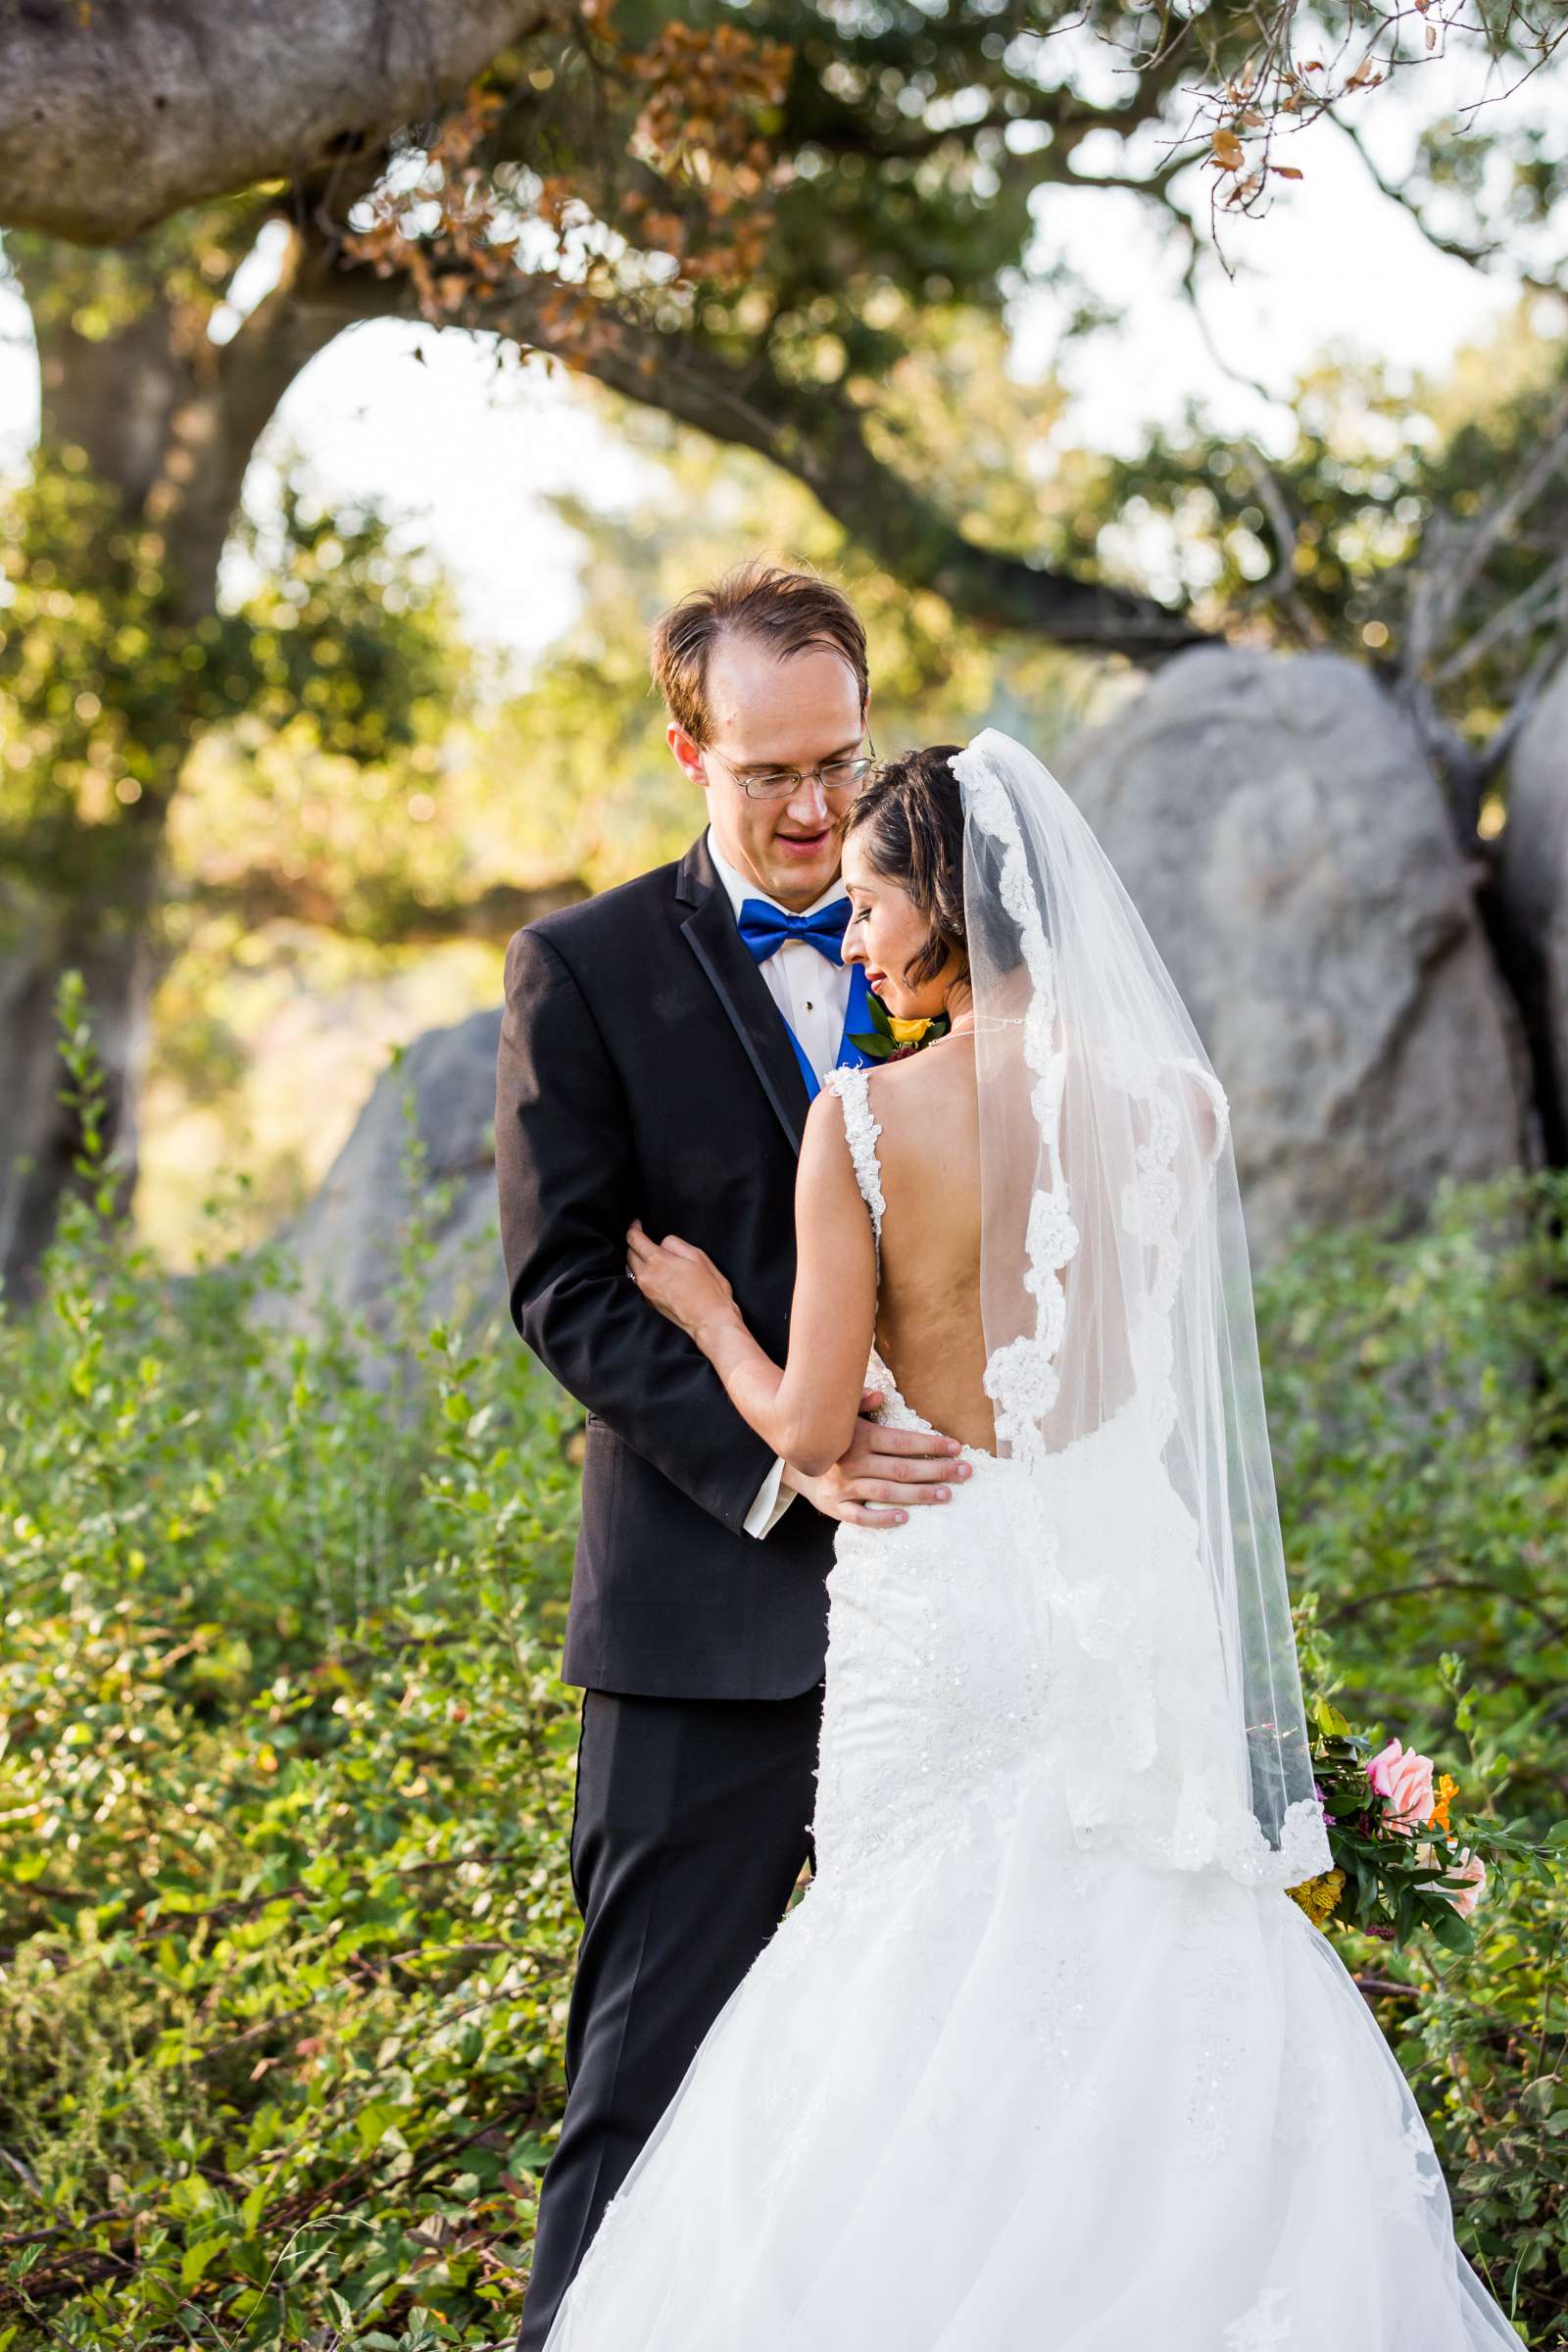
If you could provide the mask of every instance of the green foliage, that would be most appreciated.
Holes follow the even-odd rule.
[[[29,478],[7,494],[0,519],[0,862],[61,892],[107,890],[126,858],[154,854],[160,819],[196,737],[248,716],[293,744],[367,765],[432,736],[460,684],[445,587],[418,560],[396,548],[384,519],[368,510],[329,515],[287,480],[274,516],[244,522],[234,551],[251,575],[250,595],[229,609],[188,616],[164,535],[92,475],[80,448],[39,446]]]
[[[193,206],[119,247],[85,247],[10,227],[5,234],[4,267],[22,279],[37,328],[51,339],[69,333],[90,344],[110,343],[160,310],[172,315],[190,341],[207,328],[236,270],[255,247],[258,210],[251,190]]]
[[[613,24],[631,45],[652,41],[674,15],[703,34],[719,24],[788,48],[792,63],[783,104],[768,127],[783,166],[760,263],[654,311],[660,329],[733,359],[764,353],[786,388],[885,383],[909,346],[908,327],[957,300],[999,314],[1022,282],[1051,283],[1108,324],[1096,293],[1066,276],[1054,194],[1105,184],[1144,195],[1148,220],[1185,256],[1209,203],[1251,177],[1250,210],[1267,204],[1265,161],[1299,169],[1292,137],[1364,54],[1381,67],[1425,55],[1426,18],[1368,10],[1363,0],[1325,0],[1312,14],[1222,4],[1161,16],[1112,0],[1086,16],[1071,0],[1045,0],[1015,13],[987,0],[897,0],[852,12],[814,0],[619,0]],[[1543,284],[1558,262],[1565,161],[1549,109],[1551,35],[1506,0],[1447,16],[1444,29],[1460,75],[1494,70],[1489,88],[1509,103],[1440,120],[1418,71],[1397,74],[1417,151],[1400,193],[1457,253],[1530,252]],[[593,55],[560,56],[548,101],[549,172],[569,172],[588,206],[615,223],[618,175],[602,161],[607,77]],[[501,60],[494,86],[509,101],[494,144],[507,172],[519,152],[514,111],[530,104],[512,57]],[[1392,93],[1342,92],[1336,117],[1352,136]],[[1204,168],[1221,123],[1237,148],[1237,171],[1228,178]],[[661,243],[640,214],[630,224],[634,245]],[[675,180],[662,221],[690,194]]]
[[[707,820],[703,797],[676,769],[663,740],[665,714],[650,688],[646,648],[655,616],[681,595],[760,550],[821,569],[847,588],[866,628],[870,655],[872,738],[881,756],[934,741],[961,741],[989,720],[1015,724],[1047,757],[1119,691],[1100,670],[1034,640],[1001,637],[969,625],[937,594],[912,589],[863,557],[810,496],[760,457],[729,451],[620,407],[616,426],[660,464],[664,477],[631,514],[609,517],[574,500],[554,502],[583,543],[581,613],[543,658],[527,688],[481,720],[460,761],[503,817],[512,854],[542,874],[570,872],[601,888],[682,852]],[[956,452],[1023,437],[1026,418],[1046,398],[1007,381],[998,337],[958,368],[942,340],[905,371],[896,399],[921,430],[942,423]],[[992,478],[989,502],[965,455],[955,454],[943,486],[979,511],[986,535],[1002,540],[1018,531],[1035,495],[1029,477]],[[908,466],[928,479],[926,461],[911,453]]]
[[[1446,1192],[1423,1232],[1336,1232],[1301,1250],[1260,1289],[1260,1336],[1293,1587],[1300,1594],[1303,1681],[1361,1726],[1432,1755],[1458,1780],[1452,1826],[1512,1824],[1543,1840],[1562,1825],[1568,1779],[1568,1723],[1562,1703],[1568,1645],[1568,1182],[1561,1174]],[[1336,1930],[1421,2101],[1452,2187],[1461,2240],[1531,2342],[1555,2349],[1568,2338],[1568,2204],[1562,2149],[1568,2130],[1568,1884],[1561,1864],[1517,1865],[1487,1890],[1473,1952],[1450,1955],[1418,1942],[1402,1950]]]
[[[560,2112],[562,2006],[575,1925],[564,1864],[576,1717],[553,1674],[575,1513],[574,1414],[532,1373],[512,1331],[419,1333],[412,1312],[429,1244],[417,1229],[406,1246],[386,1343],[339,1327],[292,1337],[272,1319],[292,1303],[280,1262],[219,1263],[172,1286],[111,1225],[78,996],[68,1007],[67,1053],[84,1108],[89,1198],[69,1206],[34,1319],[0,1323],[0,1561],[7,1600],[0,1653],[0,2137],[10,2157],[0,2234],[0,2341],[27,2344],[318,2343],[509,2340],[538,2172]]]
[[[115,493],[89,476],[81,451],[39,452],[32,478],[6,500],[0,580],[0,857],[51,884],[98,882],[172,790],[203,667],[231,654],[230,633],[215,618],[195,640],[188,664],[181,636],[159,625],[165,591],[159,540],[127,518]]]
[[[69,1207],[35,1316],[0,1322],[0,2345],[139,2351],[176,2345],[509,2346],[516,2321],[536,2180],[561,2111],[561,2025],[576,1928],[566,1877],[574,1710],[553,1676],[575,1511],[574,1412],[529,1372],[510,1326],[423,1332],[414,1306],[429,1249],[422,1226],[408,1237],[381,1344],[331,1325],[302,1337],[281,1262],[221,1260],[172,1284],[109,1223],[79,997],[68,1009],[68,1056],[88,1141],[85,1198]],[[1455,1771],[1454,1828],[1507,1817],[1544,1836],[1563,1810],[1568,1471],[1567,1188],[1559,1177],[1448,1195],[1425,1233],[1342,1235],[1301,1251],[1260,1293],[1265,1364],[1308,1687]],[[1568,1888],[1544,1866],[1492,1886],[1468,1953],[1335,1933],[1415,2086],[1447,2167],[1461,2240],[1540,2352],[1563,2342],[1568,2247],[1564,1977]]]
[[[240,686],[242,707],[273,732],[296,730],[308,747],[368,763],[432,738],[454,710],[463,681],[450,591],[430,561],[400,547],[386,520],[370,507],[329,509],[285,471],[275,512],[259,517],[248,509],[240,514],[233,548],[251,559],[257,583],[238,611],[248,636],[249,669],[227,685],[231,709]]]
[[[1102,462],[1083,500],[1107,576],[1149,578],[1151,548],[1157,548],[1162,592],[1179,596],[1207,626],[1247,614],[1284,646],[1334,645],[1386,665],[1406,662],[1427,674],[1457,728],[1483,740],[1508,709],[1524,681],[1560,647],[1558,564],[1568,514],[1563,469],[1542,456],[1561,428],[1568,361],[1559,307],[1529,303],[1441,376],[1406,381],[1383,365],[1319,362],[1294,390],[1295,443],[1272,463],[1190,414],[1183,429],[1153,432],[1134,458]],[[1462,572],[1462,585],[1449,610],[1448,588]]]

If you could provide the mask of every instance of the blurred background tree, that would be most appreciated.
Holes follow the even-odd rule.
[[[1562,336],[1544,306],[1525,305],[1503,334],[1439,380],[1397,385],[1381,366],[1323,363],[1298,385],[1296,448],[1277,462],[1209,428],[1196,412],[1183,435],[1156,432],[1136,459],[1101,465],[1089,504],[1095,548],[1102,561],[1154,530],[1162,572],[1179,580],[1187,609],[1213,628],[1260,627],[1273,643],[1300,648],[1331,645],[1364,653],[1412,710],[1446,789],[1458,837],[1475,839],[1485,799],[1562,649],[1562,603],[1568,567],[1568,384]]]
[[[1455,809],[1470,823],[1561,627],[1549,502],[1568,420],[1555,398],[1560,343],[1511,407],[1400,467],[1324,448],[1262,470],[1201,447],[1156,449],[1137,482],[1049,444],[1053,392],[1020,390],[996,364],[1006,304],[1024,285],[1054,285],[1085,323],[1103,314],[1052,236],[1058,192],[1131,194],[1193,266],[1211,220],[1266,210],[1298,129],[1328,112],[1353,135],[1382,84],[1446,48],[1479,61],[1499,103],[1427,127],[1408,175],[1378,197],[1478,271],[1503,257],[1548,285],[1565,162],[1546,108],[1561,26],[1497,0],[1436,0],[1392,11],[1337,0],[1305,26],[1288,3],[1162,20],[1138,7],[884,6],[861,19],[793,0],[673,13],[657,0],[559,14],[544,0],[467,0],[443,11],[300,2],[251,21],[162,14],[11,16],[0,29],[0,223],[37,340],[43,433],[12,524],[0,687],[8,815],[0,816],[8,1129],[0,1160],[0,1268],[26,1288],[76,1142],[59,1109],[45,1007],[63,965],[86,971],[107,1061],[123,1184],[131,1184],[155,930],[170,887],[170,812],[203,744],[208,801],[240,757],[268,808],[309,811],[285,855],[218,858],[233,921],[307,903],[354,937],[501,935],[537,902],[496,871],[434,873],[416,815],[462,702],[462,662],[439,584],[373,517],[327,517],[288,488],[260,537],[240,516],[256,442],[299,371],[342,330],[374,318],[420,318],[492,336],[499,352],[555,357],[639,409],[768,464],[810,499],[779,511],[795,545],[819,546],[937,662],[921,675],[966,712],[1005,641],[1147,664],[1217,628],[1334,633],[1383,657],[1456,779]],[[531,710],[491,719],[488,740],[553,773],[547,711],[602,657],[576,642]],[[320,855],[365,783],[367,860]],[[621,676],[620,719],[595,702],[590,740],[619,761],[631,724]],[[1209,554],[1174,556],[1159,514],[1203,525]],[[609,818],[554,874],[601,870]],[[1364,616],[1372,568],[1408,622]],[[1366,518],[1396,474],[1395,526]],[[1517,621],[1477,620],[1500,585]],[[406,860],[386,817],[408,812]],[[260,760],[252,722],[279,737]]]
[[[618,429],[658,469],[652,492],[634,512],[609,518],[577,497],[554,502],[583,547],[581,615],[550,649],[522,690],[496,703],[473,747],[476,760],[529,779],[509,814],[514,845],[525,858],[555,859],[596,888],[622,879],[686,847],[700,816],[692,792],[672,765],[663,740],[664,714],[648,693],[646,648],[652,620],[695,580],[714,575],[733,560],[738,516],[755,544],[788,550],[845,581],[866,625],[871,654],[873,740],[890,749],[917,740],[939,722],[951,735],[970,731],[1004,704],[1029,710],[1036,734],[1054,748],[1117,695],[1117,679],[1033,631],[981,629],[933,590],[914,587],[881,565],[781,468],[644,410],[622,409]],[[1022,537],[1043,506],[1072,497],[1072,469],[1055,469],[1050,439],[1061,407],[1052,388],[1011,379],[1003,328],[991,317],[953,309],[930,323],[886,393],[889,425],[907,434],[910,478],[980,536]]]

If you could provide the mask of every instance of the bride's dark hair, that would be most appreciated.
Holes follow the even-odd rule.
[[[873,871],[900,885],[931,922],[930,936],[905,968],[907,982],[917,987],[936,977],[955,954],[967,971],[968,955],[964,915],[963,859],[964,812],[961,790],[949,762],[961,747],[947,744],[907,753],[875,768],[847,811],[843,823],[843,840],[857,837]]]

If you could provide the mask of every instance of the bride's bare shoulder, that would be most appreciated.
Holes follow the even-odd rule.
[[[942,1039],[935,1046],[899,1060],[880,1064],[869,1073],[868,1100],[880,1123],[917,1135],[929,1120],[972,1115],[976,1090],[975,1057],[969,1038]]]
[[[972,1083],[975,1065],[973,1034],[966,1032],[956,1037],[939,1039],[935,1044],[896,1059],[876,1064],[867,1072],[873,1092],[918,1094],[920,1090]]]

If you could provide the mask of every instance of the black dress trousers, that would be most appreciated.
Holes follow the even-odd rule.
[[[561,2138],[543,2182],[532,2278],[517,2352],[541,2352],[558,2308],[606,2209],[677,2087],[710,2026],[776,1929],[809,1850],[823,1690],[820,1683],[798,1697],[766,1700],[667,1698],[585,1691],[571,1847],[572,1883],[585,1923],[566,2032],[567,2103]]]

